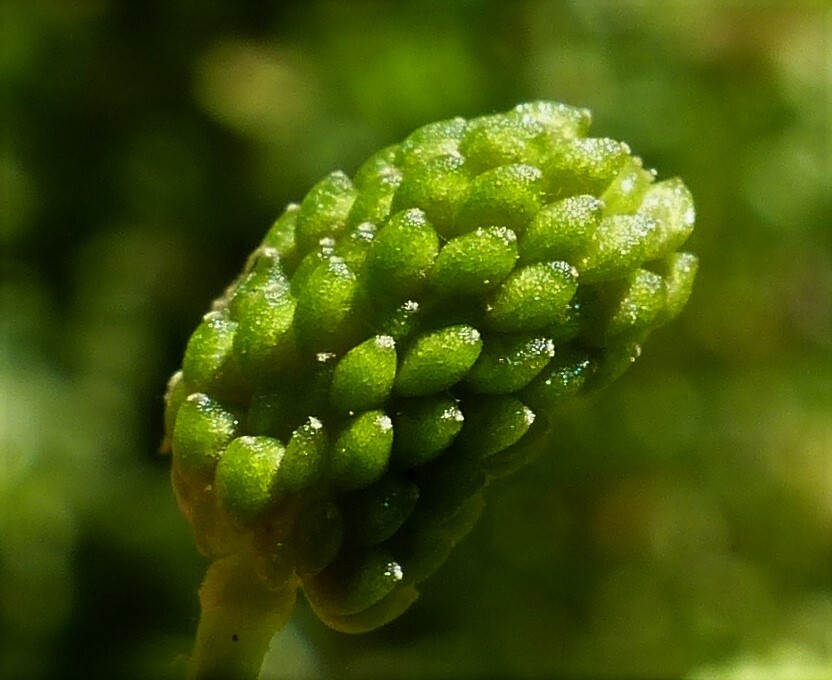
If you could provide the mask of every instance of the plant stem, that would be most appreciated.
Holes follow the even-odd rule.
[[[189,662],[188,680],[249,680],[258,678],[264,657],[274,636],[287,622],[294,608],[296,597],[296,586],[288,581],[285,588],[275,591],[265,587],[255,571],[251,560],[244,554],[229,556],[213,562],[209,567],[199,592],[201,614],[194,649]]]

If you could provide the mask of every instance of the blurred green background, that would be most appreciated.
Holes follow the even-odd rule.
[[[0,678],[180,678],[198,613],[196,590],[205,568],[170,492],[167,460],[157,455],[165,381],[178,364],[187,336],[279,212],[331,169],[353,172],[368,154],[431,120],[500,110],[540,97],[592,108],[595,134],[623,139],[663,177],[681,175],[697,197],[698,223],[689,247],[702,258],[697,287],[684,315],[651,338],[640,361],[612,389],[558,413],[549,450],[523,471],[492,486],[485,515],[405,616],[381,631],[353,638],[325,629],[303,604],[266,661],[266,678],[671,678],[832,678],[832,13],[825,2],[746,2],[719,0],[433,0],[288,3],[222,0],[7,0],[0,10],[0,208],[2,216],[2,302],[0,354]]]

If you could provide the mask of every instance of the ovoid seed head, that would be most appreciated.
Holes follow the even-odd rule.
[[[234,281],[190,337],[180,371],[171,378],[166,399],[166,450],[172,451],[174,487],[202,551],[213,558],[247,550],[266,585],[299,584],[324,622],[345,632],[368,630],[395,618],[414,601],[418,584],[432,574],[478,518],[485,483],[522,465],[538,447],[548,416],[563,400],[610,383],[633,362],[650,331],[679,314],[689,296],[697,266],[696,256],[679,251],[695,226],[691,193],[678,178],[659,181],[621,141],[588,137],[589,111],[549,102],[532,102],[500,114],[432,123],[371,157],[351,178],[338,171],[318,182],[301,202],[287,207]]]

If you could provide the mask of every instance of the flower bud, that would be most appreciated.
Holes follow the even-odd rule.
[[[678,251],[692,232],[695,213],[690,193],[679,178],[660,181],[623,142],[589,135],[590,112],[554,102],[531,102],[504,113],[434,122],[370,157],[351,178],[341,171],[328,175],[277,219],[238,277],[215,303],[188,341],[182,366],[167,385],[164,448],[174,455],[174,486],[202,550],[212,557],[245,554],[268,588],[298,582],[321,619],[337,629],[354,632],[378,627],[402,613],[415,600],[418,585],[439,567],[480,516],[486,483],[525,464],[544,443],[550,414],[570,397],[610,384],[635,361],[648,334],[680,313],[690,295],[697,267],[696,256]]]

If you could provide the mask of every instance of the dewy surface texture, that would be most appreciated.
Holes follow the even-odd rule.
[[[563,400],[610,383],[632,363],[648,333],[679,313],[688,299],[697,267],[696,256],[678,251],[694,228],[694,207],[689,191],[679,179],[659,181],[622,142],[588,136],[589,111],[549,102],[534,102],[501,114],[431,123],[368,159],[352,178],[336,171],[315,185],[299,205],[288,205],[236,280],[215,303],[188,343],[181,370],[172,377],[166,399],[166,449],[173,451],[173,484],[201,551],[214,558],[236,553],[249,555],[266,585],[299,584],[323,622],[344,631],[366,631],[397,617],[415,600],[417,585],[435,571],[478,518],[487,481],[519,467],[540,447],[548,416]]]

